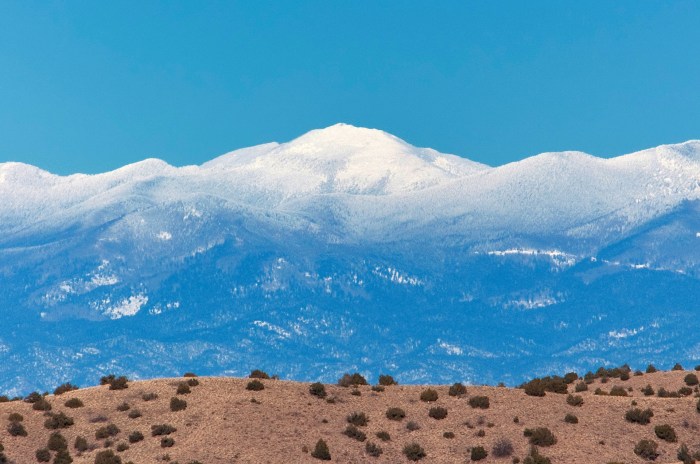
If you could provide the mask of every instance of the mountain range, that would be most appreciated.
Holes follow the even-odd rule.
[[[387,372],[405,383],[518,383],[531,376],[624,363],[663,365],[700,359],[700,140],[663,146],[605,160],[579,152],[544,153],[496,168],[426,148],[417,148],[383,131],[338,124],[281,144],[271,143],[234,151],[197,166],[176,167],[152,158],[104,174],[59,176],[22,163],[0,163],[0,375],[0,390],[12,395],[50,388],[66,381],[89,384],[111,371],[135,378],[176,375],[190,368],[207,375],[241,375],[257,367],[289,379],[333,381],[345,372],[358,370],[370,379]]]

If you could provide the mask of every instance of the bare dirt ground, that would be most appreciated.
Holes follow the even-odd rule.
[[[321,399],[309,394],[309,383],[262,379],[264,391],[246,390],[249,379],[198,377],[199,385],[191,388],[191,393],[176,395],[177,384],[185,378],[129,382],[127,389],[113,391],[104,386],[86,388],[46,398],[52,406],[52,413],[63,412],[74,419],[74,425],[58,430],[66,439],[74,464],[94,463],[96,455],[108,445],[125,463],[145,464],[170,462],[179,464],[284,463],[321,463],[310,454],[319,438],[327,442],[334,463],[410,463],[402,451],[405,445],[416,441],[426,451],[426,463],[470,463],[470,448],[482,445],[489,454],[481,463],[512,463],[517,456],[521,463],[531,447],[523,433],[526,428],[549,427],[557,439],[556,445],[538,448],[552,463],[595,464],[648,462],[634,454],[635,444],[643,439],[654,440],[658,445],[658,463],[675,463],[679,444],[686,443],[692,452],[700,450],[700,414],[696,408],[698,392],[679,398],[661,398],[643,395],[640,390],[649,383],[657,391],[661,386],[673,392],[686,385],[683,380],[688,371],[672,371],[632,376],[629,380],[611,379],[605,384],[596,379],[582,395],[583,406],[568,406],[565,394],[548,393],[543,397],[527,396],[523,390],[500,387],[467,386],[467,394],[460,397],[448,396],[448,386],[432,386],[438,393],[438,401],[427,403],[418,398],[426,386],[388,386],[381,392],[372,391],[370,385],[354,388],[326,385],[327,398]],[[23,401],[0,403],[0,440],[10,461],[19,464],[37,463],[36,450],[45,447],[52,431],[45,428],[45,412],[32,410],[32,405]],[[344,435],[348,414],[362,411],[369,419],[367,426],[357,427],[367,435],[367,441],[361,442]],[[651,408],[654,414],[649,425],[641,425],[625,421],[625,412],[632,407],[632,400],[641,408]],[[151,425],[170,424],[178,430],[169,435],[175,442],[171,447],[161,448],[161,436],[151,436]],[[8,431],[9,413],[21,413],[28,436],[11,436]],[[496,458],[492,452],[493,443],[504,438],[513,443],[512,456]],[[670,443],[656,437],[654,427],[663,424],[673,426],[678,442]],[[594,395],[596,387],[608,391],[615,385],[633,388],[628,397]],[[120,431],[110,439],[96,439],[96,430],[113,423]],[[469,407],[469,399],[477,395],[488,396],[490,404],[487,410]],[[400,421],[388,420],[386,412],[391,406],[405,409],[406,417]],[[172,396],[187,400],[186,410],[172,412],[169,407]],[[85,437],[93,449],[80,453],[73,447],[77,436]],[[429,417],[429,409],[437,406],[447,408],[447,417],[440,420]],[[379,457],[372,457],[364,450],[368,440],[376,444],[384,451]],[[79,398],[85,406],[72,409],[63,405],[71,398]],[[146,437],[141,441],[129,444],[128,435],[138,430]],[[573,414],[579,419],[577,424],[564,422],[566,414]],[[382,441],[375,435],[382,430],[390,435],[390,441]],[[156,392],[157,399],[145,402],[141,395]],[[406,429],[410,420],[421,427],[413,432]],[[129,418],[132,410],[140,411],[141,417]],[[128,402],[129,410],[119,411],[117,407]],[[116,452],[119,444],[129,445],[128,449]],[[454,438],[445,438],[445,432],[453,432]],[[568,385],[572,394],[575,384]]]

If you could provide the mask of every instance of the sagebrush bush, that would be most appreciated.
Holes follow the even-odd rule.
[[[677,363],[673,366],[672,371],[679,371],[683,370],[683,368],[681,364],[679,363]]]
[[[432,402],[437,401],[438,397],[438,394],[436,390],[429,388],[424,390],[423,390],[420,395],[420,400],[426,402]]]
[[[10,436],[17,437],[25,437],[29,434],[24,426],[21,422],[10,422],[7,426],[7,431]]]
[[[129,442],[132,443],[136,443],[141,441],[144,440],[144,434],[139,431],[135,431],[131,433],[130,433],[128,437]]]
[[[679,448],[677,454],[677,458],[684,464],[695,464],[696,462],[693,456],[690,452],[686,444],[682,444]]]
[[[128,403],[124,402],[117,406],[117,411],[124,412],[130,409],[130,405]]]
[[[657,372],[657,370],[653,364],[649,364],[646,369],[646,373],[653,373]]]
[[[644,459],[649,460],[654,460],[660,455],[657,451],[658,447],[657,443],[652,440],[642,439],[637,444],[634,449],[634,453]]]
[[[125,451],[129,449],[129,445],[126,445],[128,444],[122,442],[117,445],[116,450],[117,452],[121,452]]]
[[[186,382],[181,382],[177,384],[176,394],[178,394],[179,395],[192,393],[189,384]]]
[[[121,431],[115,424],[109,424],[109,425],[98,428],[95,433],[95,439],[104,439],[115,436]]]
[[[62,449],[68,449],[68,443],[64,436],[58,432],[53,432],[49,437],[47,444],[47,448],[52,451],[58,451]]]
[[[534,445],[530,449],[528,456],[525,457],[523,464],[551,464],[551,460],[548,458],[540,454],[538,450]]]
[[[368,418],[364,412],[354,412],[349,414],[346,419],[348,423],[357,426],[366,426],[368,422]]]
[[[168,437],[163,437],[160,442],[160,446],[163,448],[168,448],[174,446],[175,442],[174,438]]]
[[[51,458],[51,454],[49,450],[46,448],[42,448],[35,451],[36,460],[39,462],[50,462]]]
[[[492,451],[493,456],[498,457],[506,457],[512,455],[514,448],[512,443],[509,439],[505,438],[501,438],[495,442],[493,446]]]
[[[646,384],[648,385],[642,389],[641,392],[646,396],[652,396],[655,394],[655,390],[653,388],[650,384]]]
[[[331,455],[327,444],[323,439],[319,439],[315,446],[314,450],[311,452],[311,456],[317,459],[322,460],[331,460]]]
[[[448,413],[447,409],[442,407],[431,407],[428,414],[431,418],[438,420],[441,420],[447,417]]]
[[[577,416],[574,415],[569,413],[565,415],[564,421],[567,423],[573,424],[577,424],[579,422]]]
[[[552,446],[557,442],[556,438],[549,428],[545,427],[538,427],[533,429],[525,428],[523,435],[528,438],[531,445],[540,446]]]
[[[687,386],[694,386],[699,384],[699,381],[697,375],[692,373],[688,373],[684,378],[684,382],[685,382]]]
[[[624,397],[628,396],[628,394],[624,387],[620,386],[613,386],[610,391],[609,394],[611,396],[620,396]]]
[[[545,396],[545,388],[542,382],[538,379],[533,379],[522,386],[526,395],[531,396],[541,397]]]
[[[71,398],[64,403],[65,406],[69,408],[77,408],[82,407],[85,405],[84,404],[80,399],[76,398]]]
[[[380,375],[378,381],[379,385],[384,386],[398,385],[398,381],[397,383],[394,378],[390,375]]]
[[[406,415],[405,411],[401,408],[396,407],[392,407],[387,409],[386,413],[386,417],[390,420],[395,421],[400,421],[404,419]]]
[[[363,442],[366,438],[366,434],[359,429],[355,425],[349,424],[343,432],[343,434],[358,441]]]
[[[122,464],[121,457],[115,455],[112,450],[105,450],[97,453],[95,457],[95,464]]]
[[[51,411],[52,407],[50,403],[45,399],[41,398],[32,404],[32,409],[39,411]]]
[[[183,374],[183,377],[190,378],[194,378],[198,377],[198,375],[192,372],[187,372]]]
[[[452,432],[448,431],[443,433],[443,437],[447,439],[451,439],[455,438],[455,434]]]
[[[156,400],[158,397],[157,393],[153,392],[149,392],[151,393],[146,393],[142,394],[142,400],[146,402]]]
[[[187,407],[187,402],[178,398],[174,397],[172,397],[170,401],[170,410],[173,412],[181,411],[186,409]]]
[[[472,448],[471,447],[471,452],[470,457],[472,461],[479,461],[487,458],[488,452],[481,446],[476,446]]]
[[[73,418],[69,417],[62,412],[57,413],[51,413],[44,423],[45,428],[50,429],[58,429],[67,428],[75,424]]]
[[[490,404],[489,398],[486,396],[474,396],[469,399],[468,403],[472,408],[487,409],[489,408]]]
[[[344,387],[364,385],[368,385],[366,379],[360,374],[356,372],[352,374],[345,373],[338,381],[338,385]]]
[[[315,382],[310,385],[309,389],[309,393],[313,396],[315,396],[319,398],[325,398],[327,395],[326,390],[324,384],[323,384],[319,382]]]
[[[572,406],[579,407],[583,405],[583,398],[579,395],[575,395],[569,394],[566,401],[568,405]]]
[[[133,409],[129,411],[128,416],[131,419],[136,419],[142,416],[142,413],[137,409]]]
[[[193,387],[199,386],[200,384],[199,380],[195,378],[189,378],[186,382],[188,386]]]
[[[403,449],[403,453],[409,461],[417,461],[422,459],[427,456],[425,451],[417,442],[413,442],[406,445]]]
[[[175,427],[169,424],[160,424],[158,425],[152,425],[151,430],[152,436],[157,436],[168,435],[177,431]]]
[[[44,398],[41,394],[35,391],[29,394],[25,397],[23,401],[27,403],[35,403],[40,400]]]
[[[80,452],[88,451],[89,445],[86,438],[81,436],[77,436],[74,443],[74,448]]]
[[[365,446],[365,450],[368,455],[372,457],[379,457],[383,452],[382,448],[378,445],[370,441],[368,441]]]
[[[578,382],[575,387],[575,392],[583,392],[588,390],[588,385],[584,382]]]
[[[252,370],[249,376],[249,378],[254,379],[270,379],[270,376],[265,372],[261,370],[257,369],[253,370]]]
[[[24,420],[24,416],[23,415],[16,412],[14,412],[9,414],[8,419],[9,422],[21,422]]]
[[[462,396],[466,394],[467,390],[465,386],[461,383],[455,383],[449,388],[448,392],[448,396]]]
[[[120,377],[112,378],[109,382],[109,390],[120,390],[127,389],[128,387],[128,378],[124,376],[118,376]]]
[[[80,388],[79,387],[70,383],[64,383],[56,388],[53,393],[57,396],[70,391],[78,390]]]
[[[66,449],[62,450],[59,450],[54,458],[53,464],[70,464],[74,461],[73,460],[69,453]]]
[[[264,390],[265,386],[262,382],[256,379],[255,379],[247,383],[246,390],[253,391],[259,391]]]
[[[665,441],[673,443],[677,441],[677,437],[675,431],[673,427],[667,424],[655,426],[654,431],[657,437]]]
[[[406,425],[406,429],[410,431],[413,431],[418,430],[421,428],[419,424],[413,421],[409,421]]]
[[[641,410],[640,408],[632,408],[627,411],[625,415],[625,419],[629,422],[644,425],[648,424],[653,416],[653,411],[650,409]]]
[[[380,431],[376,433],[377,438],[378,438],[383,441],[390,441],[391,439],[390,435],[388,432],[384,431]]]

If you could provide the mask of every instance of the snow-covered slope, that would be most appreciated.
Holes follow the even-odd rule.
[[[700,141],[667,145],[607,160],[578,152],[546,153],[495,168],[409,144],[385,132],[340,124],[308,133],[285,144],[271,143],[234,151],[199,166],[175,167],[151,158],[104,174],[58,176],[21,163],[0,163],[0,310],[14,328],[0,333],[0,371],[10,383],[32,387],[120,368],[139,376],[169,374],[196,360],[213,373],[242,372],[263,359],[285,377],[308,378],[310,372],[330,380],[340,371],[356,368],[402,371],[405,381],[498,380],[498,362],[507,364],[515,381],[534,365],[543,372],[558,366],[586,366],[619,358],[621,362],[668,357],[699,359],[700,352],[681,344],[681,337],[695,326],[682,322],[697,311],[700,298],[700,255],[695,251],[700,235]],[[312,363],[321,348],[329,357],[322,365]],[[650,336],[666,340],[662,348],[649,347]],[[607,333],[644,334],[612,339]],[[74,336],[70,342],[61,335],[66,330]],[[30,366],[39,366],[33,378]]]

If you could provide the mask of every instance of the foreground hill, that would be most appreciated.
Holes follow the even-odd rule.
[[[389,367],[407,383],[443,383],[456,379],[473,383],[521,383],[526,376],[574,369],[582,372],[600,364],[699,362],[694,335],[700,331],[700,141],[668,145],[605,160],[578,152],[546,153],[503,166],[491,167],[410,144],[383,131],[338,125],[310,132],[290,142],[266,144],[229,153],[200,166],[173,167],[160,160],[147,160],[103,174],[59,176],[19,163],[0,164],[0,314],[5,328],[0,335],[0,391],[16,394],[68,380],[84,384],[110,370],[138,378],[168,377],[197,364],[205,375],[245,375],[245,366],[258,365],[289,380],[311,379],[332,382],[348,367],[365,374]]]
[[[421,461],[435,463],[488,462],[507,463],[524,462],[531,450],[529,439],[539,440],[539,453],[555,463],[585,464],[642,463],[653,457],[660,463],[676,462],[680,444],[687,444],[690,455],[700,452],[700,410],[698,389],[684,370],[611,377],[588,378],[587,391],[579,391],[585,383],[578,379],[566,387],[578,402],[563,394],[549,392],[542,396],[529,396],[525,390],[501,387],[469,386],[459,396],[451,396],[448,386],[434,386],[437,398],[427,403],[420,398],[429,387],[390,385],[384,387],[324,385],[326,397],[311,395],[309,383],[210,377],[188,377],[129,382],[126,389],[111,390],[109,384],[47,396],[42,400],[51,404],[51,412],[37,411],[26,400],[0,403],[0,440],[10,461],[23,464],[37,462],[36,450],[46,447],[52,433],[57,432],[64,436],[74,463],[95,463],[99,453],[109,449],[124,462],[143,464],[169,462],[182,464],[319,462],[312,454],[320,438],[327,443],[332,462],[353,463],[378,462],[410,462],[403,448],[412,443],[418,444],[425,454]],[[634,407],[654,412],[647,425],[630,422],[624,417]],[[649,384],[656,394],[690,388],[689,396],[673,397],[645,396],[643,391]],[[656,452],[639,457],[634,451],[641,440],[653,440],[657,445]],[[524,435],[526,429],[548,428],[555,436],[553,445],[546,433],[535,431],[532,439]],[[350,435],[367,437],[362,442],[345,434],[353,413],[357,431]],[[608,393],[616,386],[629,396],[605,396],[593,393],[598,389]],[[184,409],[172,411],[171,402],[173,397],[186,401]],[[67,425],[60,412],[72,419],[73,425],[49,431],[45,426]],[[257,391],[248,389],[250,382],[261,382],[265,388]],[[73,447],[78,436],[86,439],[80,452]],[[387,415],[388,408],[400,408],[393,411],[393,421]],[[153,437],[154,426],[172,426],[155,428],[162,433]],[[481,446],[487,457],[478,460]],[[51,450],[49,459],[54,462],[57,453]],[[17,432],[19,423],[27,436]],[[384,441],[376,435],[384,431]]]

